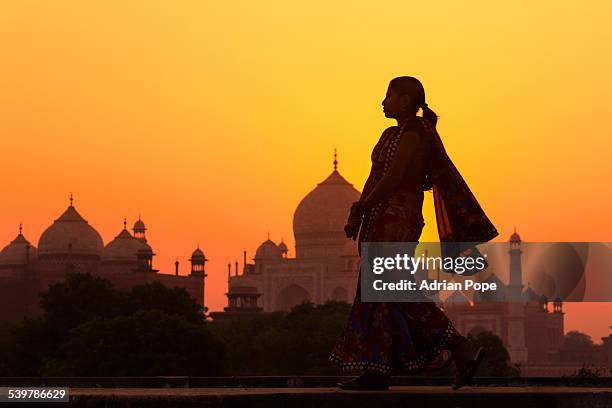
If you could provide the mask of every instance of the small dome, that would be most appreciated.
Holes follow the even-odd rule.
[[[109,242],[103,250],[101,258],[103,262],[115,262],[119,261],[132,262],[137,262],[137,254],[139,250],[150,248],[147,244],[135,238],[125,228],[110,242]]]
[[[146,230],[146,228],[144,222],[139,218],[134,224],[133,228],[134,232],[145,232]]]
[[[281,253],[285,254],[286,253],[288,252],[288,249],[286,245],[282,240],[281,243],[278,244],[278,248],[280,249]]]
[[[521,243],[521,239],[516,230],[515,230],[513,234],[511,236],[509,242],[512,243],[520,244]]]
[[[282,258],[282,253],[280,248],[274,242],[268,239],[257,248],[254,259],[256,260],[265,259],[277,259]]]
[[[204,252],[198,247],[196,250],[194,250],[191,256],[191,259],[192,261],[197,260],[206,260]]]
[[[76,210],[71,204],[62,215],[50,226],[43,232],[39,240],[38,247],[39,256],[50,255],[63,255],[72,252],[73,255],[100,255],[104,247],[102,239],[100,235]]]
[[[20,231],[16,238],[12,241],[0,251],[0,266],[14,266],[27,264],[36,260],[36,248],[30,244],[28,240],[23,235],[20,228]]]

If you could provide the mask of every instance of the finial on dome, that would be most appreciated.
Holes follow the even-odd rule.
[[[267,239],[270,240],[270,235],[269,230],[267,234]]]
[[[334,162],[333,160],[334,171],[337,171],[337,167],[338,163],[337,158],[337,150],[338,149],[334,148]]]
[[[19,226],[19,233],[21,236],[22,232],[22,223],[20,223]]]
[[[73,195],[74,194],[70,193],[69,202],[69,206],[72,207],[73,207]]]
[[[127,230],[127,220],[125,216],[123,222],[124,230]]]

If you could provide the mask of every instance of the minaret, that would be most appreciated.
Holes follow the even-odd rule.
[[[209,260],[205,256],[203,251],[199,248],[199,244],[197,249],[193,251],[192,255],[190,259],[191,266],[191,270],[190,275],[199,275],[205,277],[207,276],[205,272],[205,263]]]
[[[178,276],[179,274],[179,264],[178,257],[175,261],[174,266],[175,264],[175,275]]]
[[[205,264],[208,260],[205,256],[204,252],[200,249],[198,244],[197,248],[193,252],[189,260],[191,264],[191,270],[189,276],[195,278],[201,279],[201,285],[202,290],[201,295],[201,304],[205,311],[207,310],[205,300],[205,279],[207,275],[205,271]]]
[[[522,242],[520,237],[517,233],[515,228],[514,232],[509,239],[510,249],[508,252],[510,256],[510,265],[508,291],[509,300],[517,302],[522,300],[522,291],[523,287],[522,282],[522,273],[521,256],[522,252],[520,248],[521,242]]]
[[[510,261],[510,276],[507,294],[508,298],[507,309],[507,333],[506,346],[512,363],[517,363],[526,362],[528,358],[528,351],[526,347],[525,334],[525,303],[522,296],[522,279],[521,256],[522,251],[520,250],[521,240],[515,229],[509,240],[510,250],[509,249]]]
[[[285,245],[284,240],[282,237],[280,244],[279,242],[278,246],[281,252],[283,258],[287,258],[288,252],[288,248],[286,244]]]
[[[146,243],[147,241],[145,233],[146,231],[146,227],[144,223],[139,216],[138,220],[135,223],[133,227],[134,237]]]

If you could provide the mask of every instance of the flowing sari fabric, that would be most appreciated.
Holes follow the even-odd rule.
[[[432,186],[436,218],[440,242],[487,242],[497,236],[498,232],[486,215],[461,175],[449,157],[435,128],[426,120],[418,118],[426,132],[432,137],[433,147],[430,164],[430,182]]]
[[[412,174],[408,175],[409,180],[405,183],[388,199],[378,203],[365,214],[359,237],[360,242],[417,242],[424,226],[422,215],[423,185],[430,184],[433,188],[434,200],[440,240],[450,242],[466,241],[485,242],[496,236],[497,232],[485,214],[448,156],[434,127],[419,116],[405,125],[405,129],[421,133],[421,143],[416,147],[415,164],[410,162]],[[450,349],[466,339],[456,329],[444,313],[431,301],[402,303],[361,301],[361,287],[359,278],[356,295],[346,325],[331,351],[330,360],[346,370],[368,370],[386,374],[413,373],[437,368],[450,358]],[[386,130],[372,152],[372,170],[362,196],[367,196],[388,169],[393,159],[401,136],[399,127]]]

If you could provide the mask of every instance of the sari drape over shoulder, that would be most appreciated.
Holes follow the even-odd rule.
[[[432,137],[433,147],[430,168],[430,182],[432,186],[438,234],[441,242],[487,242],[497,236],[498,232],[484,212],[466,183],[446,152],[440,137],[435,128],[426,120],[419,118],[424,130]]]

